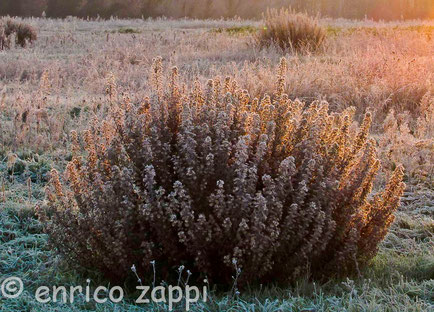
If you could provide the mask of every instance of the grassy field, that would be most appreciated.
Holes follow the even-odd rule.
[[[330,110],[339,112],[351,106],[355,107],[355,120],[360,121],[366,110],[372,111],[374,119],[372,135],[377,142],[383,167],[376,187],[382,186],[393,168],[400,162],[405,165],[407,189],[391,230],[372,263],[357,276],[344,280],[314,281],[302,279],[293,285],[282,288],[272,285],[243,290],[236,298],[215,289],[208,303],[195,306],[193,311],[429,311],[434,309],[434,72],[434,23],[414,21],[395,23],[356,22],[344,20],[321,20],[327,29],[328,36],[323,47],[315,53],[289,53],[274,47],[259,49],[254,42],[255,33],[262,27],[260,22],[240,20],[128,20],[88,21],[71,18],[63,20],[27,19],[38,31],[38,40],[25,50],[17,47],[0,52],[0,277],[18,276],[23,280],[26,290],[19,299],[0,298],[0,311],[167,311],[167,306],[134,306],[134,293],[128,294],[129,301],[119,304],[88,304],[81,298],[71,305],[37,303],[33,296],[36,288],[43,285],[85,285],[91,278],[91,285],[107,285],[95,272],[84,272],[67,264],[49,248],[46,236],[36,216],[36,207],[42,205],[49,171],[54,168],[62,172],[71,156],[69,150],[69,131],[86,129],[93,116],[105,116],[109,102],[107,87],[116,87],[116,97],[129,96],[134,104],[140,102],[149,90],[150,69],[153,58],[161,55],[165,72],[173,66],[178,66],[184,84],[188,86],[197,78],[204,86],[209,78],[231,76],[253,96],[273,92],[279,59],[284,56],[288,62],[285,91],[292,99],[298,98],[304,101],[325,100],[330,104]]]

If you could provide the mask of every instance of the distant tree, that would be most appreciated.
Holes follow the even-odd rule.
[[[65,17],[69,15],[77,15],[78,12],[84,1],[80,0],[48,0],[46,13],[48,17]]]
[[[146,17],[151,17],[155,16],[159,5],[161,4],[161,0],[144,0],[142,1],[142,5],[141,12],[142,10],[142,15]]]
[[[241,3],[241,1],[239,0],[227,0],[226,3],[226,4],[227,15],[230,17],[237,15],[238,9]]]
[[[78,14],[83,17],[89,16],[94,17],[98,16],[98,15],[102,17],[108,17],[109,15],[109,9],[113,3],[113,1],[111,0],[86,0],[85,2],[79,11]]]
[[[0,16],[7,15],[7,1],[1,1],[0,4]]]
[[[21,0],[22,4],[21,9],[21,15],[28,16],[41,17],[43,10],[44,12],[47,8],[47,0]]]
[[[22,0],[3,0],[1,1],[0,2],[0,13],[1,15],[20,16],[22,12],[21,13],[22,4]]]
[[[165,15],[174,17],[185,16],[192,16],[200,18],[218,18],[222,16],[232,17],[236,15],[246,18],[260,18],[262,12],[267,6],[277,8],[290,6],[297,11],[306,12],[312,15],[319,14],[323,16],[336,18],[341,17],[345,18],[358,19],[368,18],[389,20],[394,19],[406,19],[431,18],[434,11],[434,0],[250,0],[246,1],[238,0],[114,0],[0,0],[0,15],[23,16],[40,16],[44,10],[48,17],[65,17],[69,15],[84,17],[90,16],[95,17],[99,15],[104,18],[115,16],[126,18],[143,16],[148,17]]]
[[[127,17],[139,17],[142,15],[142,11],[145,4],[146,3],[142,0],[114,0],[110,6],[105,13],[110,16]]]

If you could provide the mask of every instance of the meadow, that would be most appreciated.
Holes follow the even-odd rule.
[[[434,21],[377,22],[323,19],[319,21],[328,32],[324,44],[315,52],[283,50],[276,46],[258,47],[254,36],[264,27],[262,22],[248,20],[136,19],[85,20],[71,17],[66,19],[17,19],[33,26],[38,31],[38,40],[25,48],[16,46],[0,52],[0,270],[1,276],[19,276],[24,282],[26,290],[19,300],[0,298],[0,311],[167,311],[167,306],[136,306],[133,301],[117,304],[88,304],[80,299],[72,305],[55,304],[43,305],[34,300],[32,293],[40,285],[86,285],[86,279],[91,277],[93,286],[108,283],[101,275],[72,266],[49,247],[47,236],[37,216],[38,209],[45,204],[45,190],[52,168],[63,174],[71,157],[71,131],[84,132],[95,117],[104,118],[113,102],[127,98],[129,102],[139,105],[152,90],[153,66],[156,57],[162,57],[162,71],[168,74],[174,65],[178,68],[180,89],[189,89],[195,80],[205,87],[209,78],[224,81],[228,76],[255,98],[275,91],[281,57],[287,60],[283,90],[292,101],[298,99],[304,102],[327,101],[331,113],[354,107],[352,128],[361,123],[367,110],[372,114],[371,136],[375,141],[382,167],[374,185],[374,192],[382,187],[399,163],[405,167],[404,180],[407,186],[394,222],[376,257],[359,273],[346,279],[336,278],[317,281],[301,277],[290,286],[270,285],[246,287],[234,296],[216,288],[209,303],[194,306],[193,311],[430,311],[434,306]]]

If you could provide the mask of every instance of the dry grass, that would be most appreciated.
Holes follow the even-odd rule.
[[[162,55],[165,67],[178,66],[183,78],[181,84],[197,79],[205,84],[208,78],[231,76],[254,97],[275,90],[275,79],[278,63],[282,53],[273,47],[260,49],[251,44],[254,35],[247,31],[234,36],[228,31],[213,31],[217,29],[243,29],[247,27],[260,28],[261,23],[245,21],[157,20],[130,20],[88,21],[72,18],[67,20],[28,19],[24,21],[39,31],[41,39],[25,50],[15,48],[1,52],[0,71],[1,149],[11,151],[30,149],[43,153],[56,150],[62,156],[70,129],[83,130],[93,113],[101,117],[106,113],[105,104],[99,100],[104,95],[107,77],[113,73],[120,92],[130,92],[134,102],[138,102],[150,91],[146,81],[153,56]],[[422,118],[427,105],[432,107],[434,63],[432,57],[434,46],[432,22],[375,23],[321,20],[320,24],[332,29],[322,50],[315,54],[296,55],[289,53],[285,55],[289,65],[285,75],[284,91],[293,99],[298,98],[308,103],[318,99],[328,100],[331,110],[339,112],[350,106],[356,107],[356,121],[369,108],[374,116],[373,131],[382,137],[384,120],[391,110],[408,115],[407,123],[410,135],[416,135],[418,117],[428,130],[423,138],[415,138],[415,146],[422,139],[432,143],[432,120]],[[426,162],[430,168],[432,152],[428,143]],[[406,162],[394,148],[396,162]],[[135,29],[135,33],[129,34],[118,31],[127,28]],[[410,163],[414,163],[415,157],[409,156]],[[410,164],[411,170],[419,164]]]
[[[326,37],[326,30],[318,24],[318,21],[303,13],[297,13],[291,9],[286,9],[282,8],[281,10],[269,9],[264,15],[264,26],[259,33],[257,37],[258,44],[262,47],[265,46],[276,45],[282,49],[288,49],[299,52],[316,51],[324,41]]]

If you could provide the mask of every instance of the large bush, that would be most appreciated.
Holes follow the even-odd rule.
[[[283,74],[286,64],[282,59],[276,94],[272,97],[265,95],[260,100],[251,98],[230,79],[209,81],[204,91],[197,80],[188,94],[178,87],[176,67],[172,72],[167,84],[163,83],[161,59],[157,59],[153,69],[155,93],[138,105],[126,98],[117,105],[114,83],[108,89],[111,106],[111,116],[103,120],[94,120],[90,129],[82,135],[83,143],[76,132],[72,133],[72,160],[67,167],[66,176],[69,183],[64,186],[58,173],[54,170],[48,193],[49,204],[44,216],[51,241],[60,252],[75,263],[103,272],[107,277],[117,280],[127,277],[131,265],[135,264],[141,273],[151,270],[150,261],[155,260],[162,273],[182,264],[194,272],[206,274],[212,282],[229,282],[234,274],[234,258],[242,271],[240,278],[244,281],[288,281],[308,271],[316,275],[351,272],[355,270],[375,254],[390,225],[404,187],[401,166],[394,173],[385,190],[374,196],[370,196],[373,181],[379,167],[374,144],[368,137],[371,116],[367,113],[359,130],[352,127],[353,110],[349,109],[340,114],[329,114],[327,102],[315,102],[308,106],[283,94]],[[82,142],[85,148],[84,157],[80,147]]]
[[[303,13],[297,13],[291,9],[285,9],[283,8],[279,10],[269,8],[264,16],[264,21],[265,25],[257,36],[257,40],[260,46],[268,46],[274,44],[283,49],[292,49],[295,51],[313,51],[318,49],[322,44],[326,36],[326,32],[324,28],[318,24],[316,20]]]

